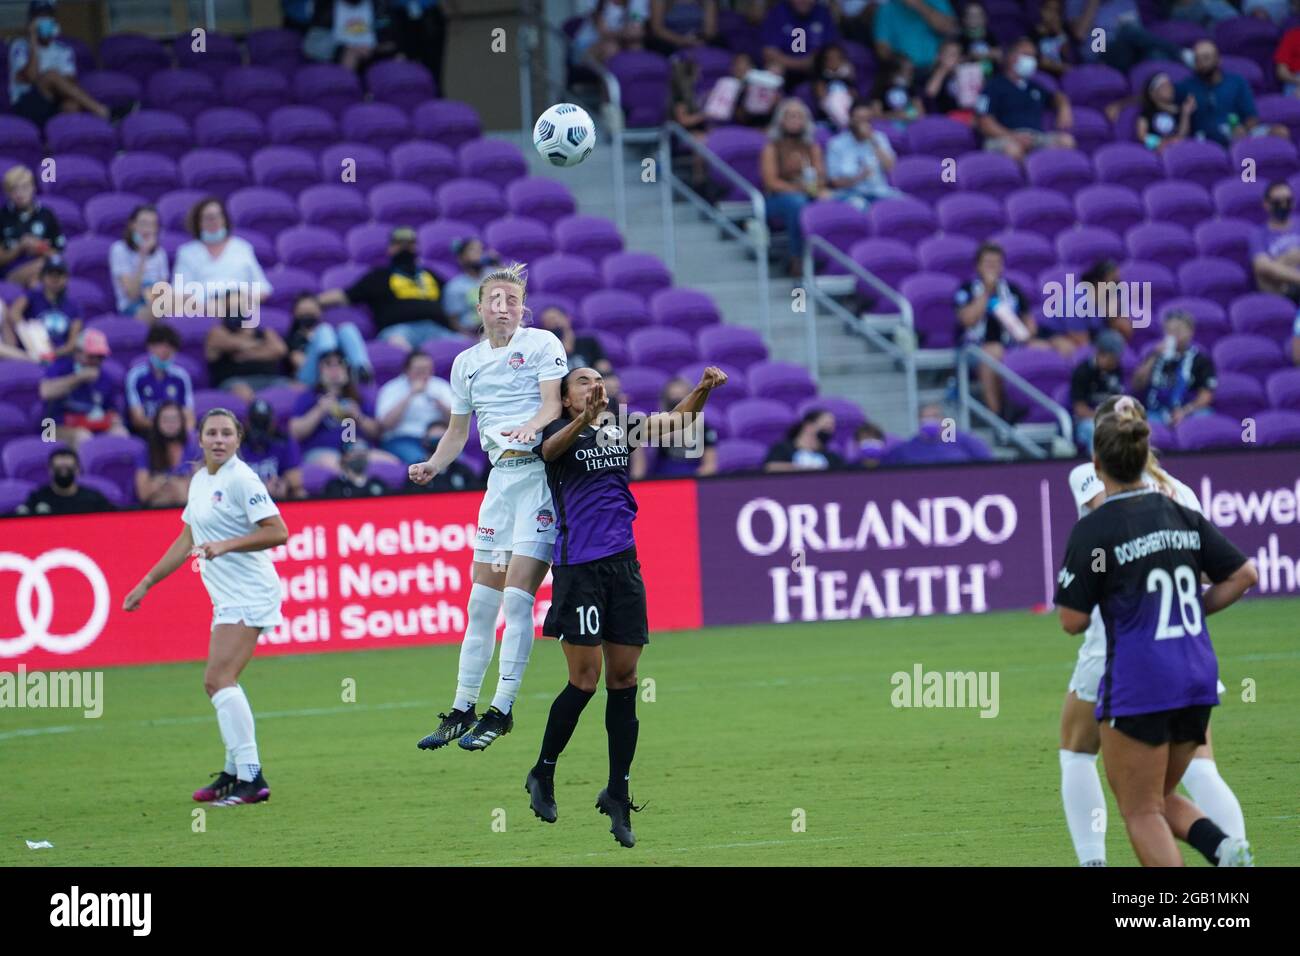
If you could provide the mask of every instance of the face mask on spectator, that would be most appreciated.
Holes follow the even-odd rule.
[[[64,489],[71,487],[75,483],[76,477],[75,470],[70,468],[58,468],[53,471],[52,476],[52,481],[55,486]]]
[[[878,439],[864,439],[859,444],[860,454],[865,458],[878,458],[884,453],[884,442]]]
[[[1293,200],[1270,201],[1269,208],[1272,218],[1278,221],[1286,221],[1291,215],[1294,205]]]
[[[60,32],[60,27],[57,21],[52,18],[44,17],[37,20],[37,35],[40,40],[48,42],[56,38]]]
[[[410,250],[402,250],[393,255],[392,264],[394,268],[402,272],[413,273],[416,271],[416,257],[414,252]]]
[[[367,464],[367,460],[365,456],[360,455],[356,456],[350,456],[344,460],[344,466],[351,474],[359,476],[366,474]]]
[[[141,233],[133,231],[132,234],[132,243],[138,248],[143,247],[145,243],[144,237]]]
[[[829,444],[834,437],[834,433],[833,429],[821,429],[816,434],[819,441],[823,446]]]
[[[1015,65],[1015,71],[1020,77],[1025,78],[1033,76],[1037,71],[1038,66],[1037,60],[1034,56],[1026,54],[1018,55]]]
[[[152,354],[149,357],[150,365],[159,372],[166,372],[172,367],[174,360],[170,358],[164,359]]]
[[[200,240],[205,243],[215,243],[223,241],[227,237],[228,231],[224,228],[212,231],[201,231],[200,236]]]

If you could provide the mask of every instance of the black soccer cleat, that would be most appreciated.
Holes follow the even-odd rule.
[[[440,713],[441,722],[434,732],[422,738],[417,745],[419,749],[431,750],[440,748],[463,736],[477,720],[472,704],[467,710],[452,710],[451,714]]]
[[[555,823],[558,815],[558,810],[554,794],[554,777],[538,776],[534,771],[530,770],[525,781],[525,789],[530,798],[530,806],[536,816],[543,821],[549,823]]]
[[[513,727],[513,715],[500,712],[495,706],[490,706],[486,713],[459,739],[459,745],[463,750],[480,751],[486,748],[499,737],[509,733]]]
[[[196,802],[211,802],[219,800],[229,795],[238,781],[237,777],[222,770],[211,775],[214,779],[195,791],[192,796]]]
[[[596,809],[611,818],[610,832],[618,843],[627,848],[635,846],[636,839],[630,823],[630,812],[639,812],[644,808],[644,804],[639,807],[634,805],[630,798],[620,799],[610,795],[606,787],[597,796]]]
[[[235,806],[253,804],[269,800],[270,794],[269,786],[260,770],[253,781],[238,781],[231,792],[225,798],[215,801],[214,806]]]

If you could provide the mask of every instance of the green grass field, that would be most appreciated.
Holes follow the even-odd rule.
[[[220,737],[195,664],[106,670],[103,717],[93,721],[67,710],[0,710],[0,759],[6,771],[0,793],[0,865],[445,865],[449,864],[886,865],[1075,865],[1058,791],[1058,712],[1079,641],[1060,633],[1054,616],[1004,613],[981,616],[740,628],[658,635],[643,658],[642,678],[653,678],[655,702],[640,702],[641,735],[631,792],[650,807],[633,818],[640,844],[630,851],[616,846],[592,804],[606,773],[603,690],[593,699],[557,771],[558,824],[546,826],[531,815],[521,783],[537,752],[550,700],[566,681],[562,652],[551,640],[536,645],[512,732],[483,753],[417,751],[415,741],[433,727],[454,686],[457,646],[256,659],[243,680],[258,717],[259,747],[274,794],[268,805],[206,810],[206,831],[196,833],[190,792],[221,764]],[[1227,693],[1213,723],[1218,763],[1242,802],[1258,865],[1300,865],[1298,823],[1300,654],[1295,638],[1300,600],[1268,600],[1235,607],[1212,621]],[[985,720],[974,710],[894,709],[890,675],[920,662],[927,670],[1000,672],[1000,713]],[[1112,865],[1133,865],[1134,858],[1112,801],[1108,848]],[[344,679],[356,680],[356,703],[341,702]],[[1242,702],[1242,680],[1255,681],[1257,701]],[[54,849],[28,850],[26,840],[51,840]],[[793,831],[797,808],[806,813],[805,832]]]

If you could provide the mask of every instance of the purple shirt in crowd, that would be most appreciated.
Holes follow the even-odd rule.
[[[1253,262],[1255,257],[1262,253],[1271,258],[1276,258],[1300,246],[1300,222],[1293,217],[1282,230],[1271,229],[1266,225],[1257,227],[1250,236],[1249,247],[1250,258]]]
[[[274,437],[264,445],[256,444],[248,440],[241,444],[239,456],[258,476],[264,482],[268,482],[301,465],[301,454],[298,444],[291,436]]]
[[[193,390],[191,378],[183,367],[174,362],[163,371],[156,371],[150,358],[132,366],[126,375],[125,384],[126,399],[129,408],[141,408],[146,416],[152,419],[159,405],[166,401],[174,401],[186,408],[193,409]]]
[[[327,413],[322,418],[316,430],[300,444],[301,451],[305,453],[315,449],[323,449],[343,451],[343,420]],[[320,399],[320,392],[310,391],[299,395],[291,411],[291,417],[299,417],[311,410]],[[373,415],[373,402],[363,395],[361,403],[361,411],[368,416]],[[359,422],[356,427],[359,431]]]

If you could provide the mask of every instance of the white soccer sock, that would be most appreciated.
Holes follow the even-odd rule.
[[[254,720],[250,705],[242,688],[237,685],[221,689],[210,698],[217,712],[218,722],[228,755],[228,764],[233,759],[240,780],[253,781],[260,770],[260,762],[256,745]]]
[[[466,710],[476,702],[495,647],[496,623],[503,599],[502,591],[474,582],[467,606],[468,621],[460,652],[457,690],[453,710]]]
[[[1097,755],[1061,749],[1059,753],[1061,770],[1061,789],[1067,824],[1080,864],[1105,860],[1105,838],[1107,819],[1107,808],[1096,765]]]
[[[1207,758],[1194,758],[1188,766],[1181,781],[1196,805],[1227,835],[1241,839],[1246,839],[1244,817],[1238,798],[1219,774],[1215,761]]]
[[[498,684],[492,705],[504,713],[509,713],[517,696],[534,641],[535,630],[533,618],[534,596],[519,588],[507,587],[504,593],[504,600],[506,624],[503,635]]]

